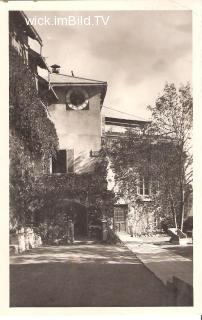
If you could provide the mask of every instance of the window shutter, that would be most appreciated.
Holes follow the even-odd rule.
[[[68,149],[67,152],[67,165],[68,171],[69,173],[73,173],[74,171],[74,149]]]

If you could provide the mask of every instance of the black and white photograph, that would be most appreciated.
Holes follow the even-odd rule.
[[[8,10],[9,66],[9,250],[10,261],[9,282],[9,308],[24,307],[72,307],[193,307],[193,248],[195,240],[193,236],[193,143],[192,139],[193,115],[193,12],[186,7],[175,10],[48,10],[31,10]]]

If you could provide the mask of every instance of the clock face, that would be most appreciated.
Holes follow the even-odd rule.
[[[69,91],[66,97],[67,104],[67,108],[69,109],[76,110],[80,110],[87,109],[88,107],[89,102],[88,99],[88,95],[86,91],[82,89],[73,89]]]

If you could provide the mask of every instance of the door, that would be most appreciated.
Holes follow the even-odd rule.
[[[120,232],[125,232],[127,231],[126,216],[127,218],[128,206],[126,205],[118,205],[114,207],[114,225],[115,231]]]

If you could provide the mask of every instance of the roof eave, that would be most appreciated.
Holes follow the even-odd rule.
[[[107,86],[107,82],[103,82],[91,83],[93,82],[86,83],[82,82],[78,83],[68,82],[65,83],[53,82],[50,81],[51,86],[53,87],[57,87],[74,86],[87,86],[102,87],[103,89],[101,93],[101,105],[100,109],[102,109],[103,104],[105,96],[106,96]]]
[[[24,21],[28,31],[29,31],[28,35],[33,39],[38,41],[41,46],[43,46],[42,40],[41,38],[35,29],[31,24],[27,24],[28,18],[26,14],[25,15],[24,11],[19,11],[20,14]]]
[[[126,119],[122,118],[110,117],[105,116],[105,122],[106,124],[115,125],[124,125],[129,124],[134,125],[132,124],[137,125],[137,124],[140,125],[147,124],[151,123],[151,121],[145,120]]]
[[[102,108],[106,94],[107,90],[107,83],[105,83],[105,85],[103,87],[103,91],[101,95],[101,110]]]
[[[59,99],[56,93],[50,84],[50,90],[57,101],[59,100]]]
[[[88,85],[93,86],[91,85],[96,86],[107,86],[107,82],[100,83],[96,83],[88,82],[90,83],[78,82],[54,82],[50,81],[51,85],[56,86],[64,86],[75,85],[73,86],[78,85],[83,85],[81,86],[85,85],[90,86]]]
[[[55,102],[59,100],[59,99],[56,93],[52,87],[46,79],[38,75],[38,80],[43,83],[47,86],[47,91],[50,96],[52,96],[53,100],[53,102]]]
[[[50,73],[50,70],[45,60],[42,55],[37,52],[34,50],[30,48],[29,49],[29,54],[34,57],[34,59],[38,60],[37,61],[37,64],[40,68],[48,70]]]

